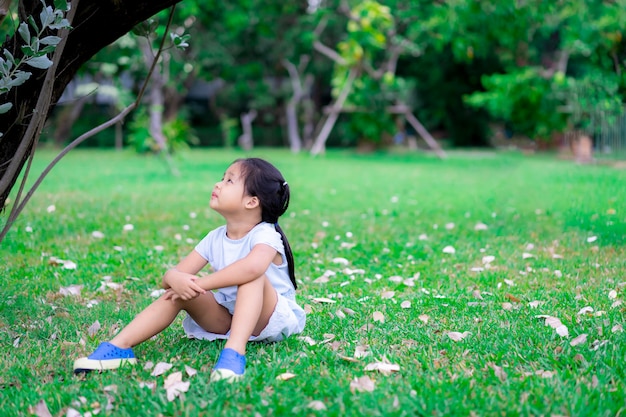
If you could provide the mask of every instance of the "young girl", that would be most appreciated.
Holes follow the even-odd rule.
[[[208,233],[176,267],[167,271],[161,280],[166,292],[138,315],[109,342],[102,343],[90,356],[75,360],[74,373],[117,368],[126,363],[137,363],[131,348],[159,333],[171,324],[181,310],[188,312],[182,326],[188,337],[207,340],[228,339],[211,373],[211,381],[223,379],[232,380],[243,376],[246,362],[245,355],[247,341],[260,341],[273,342],[301,332],[305,324],[305,313],[295,300],[296,284],[292,251],[285,235],[278,224],[278,219],[287,209],[290,197],[289,186],[281,174],[273,165],[262,159],[250,158],[237,160],[231,164],[220,181],[214,185],[209,206],[225,218],[226,224]],[[196,275],[208,262],[215,272],[203,278]]]

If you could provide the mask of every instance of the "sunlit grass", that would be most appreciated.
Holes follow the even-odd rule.
[[[624,413],[626,354],[623,305],[626,263],[626,202],[623,197],[626,171],[606,165],[581,166],[547,156],[458,153],[444,161],[418,154],[368,155],[334,152],[319,158],[264,149],[253,153],[277,164],[291,185],[292,201],[288,212],[281,221],[296,255],[300,303],[311,310],[304,334],[275,345],[250,345],[246,380],[234,386],[208,383],[208,374],[223,344],[185,340],[179,322],[135,350],[142,364],[165,362],[190,381],[189,391],[170,403],[163,387],[164,376],[155,377],[142,366],[80,378],[72,376],[72,361],[106,340],[150,302],[164,271],[192,249],[195,243],[223,220],[208,209],[210,190],[230,162],[244,153],[205,149],[177,157],[182,176],[171,177],[160,159],[125,153],[81,150],[68,155],[47,179],[0,247],[3,286],[0,301],[0,340],[4,351],[0,381],[0,409],[27,416],[43,400],[53,415],[64,415],[71,409],[103,415],[503,415],[614,415]],[[365,370],[366,365],[378,362],[397,364],[400,370],[389,375]],[[567,327],[568,336],[559,336],[539,315],[556,317]],[[362,377],[370,377],[374,389],[362,392],[350,384]],[[82,284],[79,296],[62,296],[60,289]],[[77,263],[75,271],[51,262],[52,256]],[[571,340],[586,333],[587,341],[572,347]],[[44,152],[38,160],[37,169],[54,155]],[[102,327],[91,337],[88,330],[97,320]],[[297,376],[285,381],[276,378],[287,371]],[[199,371],[194,377],[185,375],[185,365]],[[450,332],[465,333],[463,340],[451,340]],[[140,383],[157,383],[150,389]],[[579,314],[587,306],[594,311]]]

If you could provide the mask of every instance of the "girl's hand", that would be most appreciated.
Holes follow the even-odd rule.
[[[198,278],[190,274],[180,273],[173,276],[171,275],[167,277],[167,284],[169,285],[169,289],[165,294],[165,299],[170,299],[174,301],[179,299],[185,301],[193,299],[202,294],[207,293],[204,289],[197,285],[196,280]]]

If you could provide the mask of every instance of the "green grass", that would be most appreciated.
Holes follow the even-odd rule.
[[[219,150],[194,151],[178,158],[181,177],[171,177],[160,159],[125,153],[80,150],[71,153],[49,176],[0,247],[2,286],[0,301],[0,342],[5,353],[0,361],[0,410],[9,415],[29,415],[43,399],[53,416],[65,416],[69,409],[115,416],[157,415],[172,416],[306,415],[397,416],[483,415],[618,416],[626,411],[625,394],[626,347],[624,305],[626,258],[626,171],[606,165],[582,166],[548,156],[522,156],[518,154],[454,153],[445,161],[418,154],[357,155],[335,151],[319,158],[263,149],[253,153],[276,163],[290,183],[293,202],[281,221],[296,255],[300,303],[311,310],[304,333],[279,344],[249,346],[246,380],[235,385],[208,384],[209,372],[223,344],[186,340],[179,322],[135,350],[141,362],[168,362],[174,366],[163,376],[154,377],[142,366],[75,378],[71,369],[74,358],[88,353],[148,304],[163,272],[185,255],[204,234],[223,222],[208,206],[210,191],[229,163],[243,153]],[[190,390],[170,403],[163,387],[164,376],[181,370]],[[364,370],[366,365],[386,359],[401,369],[389,375]],[[558,317],[570,333],[561,337],[537,315]],[[373,392],[350,390],[351,381],[366,376],[375,382]],[[77,263],[75,271],[49,263],[53,256]],[[63,296],[60,289],[72,285],[83,285],[79,296]],[[484,256],[495,256],[490,268],[475,273]],[[122,285],[121,289],[100,290],[104,278]],[[469,332],[465,339],[455,342],[448,337],[448,332]],[[345,360],[364,347],[370,354],[355,361]],[[37,170],[54,155],[44,152],[37,159]],[[572,347],[571,340],[585,333],[588,341]],[[275,378],[286,371],[297,375],[286,382]],[[92,337],[87,329],[97,320],[102,326]],[[326,282],[313,282],[327,271],[335,272]],[[185,365],[198,370],[197,376],[186,376]],[[414,278],[412,287],[393,277]],[[317,410],[309,404],[319,400],[327,409]],[[374,312],[384,314],[385,322],[374,321]],[[593,314],[578,314],[583,307],[593,307]],[[140,386],[143,381],[157,383],[153,389]],[[317,303],[320,297],[333,299],[336,303]],[[443,253],[445,246],[454,246],[455,254]],[[487,224],[487,230],[474,230],[477,223]],[[134,231],[123,231],[124,224],[134,224]],[[93,231],[103,232],[104,238],[93,238]],[[336,258],[348,259],[348,270]]]

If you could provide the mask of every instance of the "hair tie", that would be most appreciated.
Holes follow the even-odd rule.
[[[286,181],[282,183],[282,185],[283,187],[288,185],[287,181]]]

